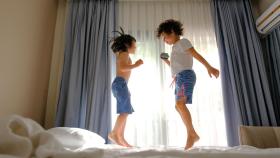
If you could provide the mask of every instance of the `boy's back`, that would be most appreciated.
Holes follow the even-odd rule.
[[[130,58],[128,53],[122,52],[124,53],[116,53],[116,60],[117,76],[122,77],[127,81],[129,80],[131,72],[131,69],[126,69],[128,70],[123,69],[123,66],[126,65],[131,65],[132,63],[131,59]]]

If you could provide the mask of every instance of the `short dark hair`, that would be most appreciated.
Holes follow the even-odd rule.
[[[183,26],[181,22],[173,19],[168,19],[161,23],[157,29],[157,37],[160,37],[162,33],[172,34],[170,33],[174,32],[177,36],[178,34],[178,36],[183,35]]]
[[[131,47],[133,42],[136,42],[136,39],[132,36],[128,34],[125,34],[122,28],[121,27],[121,32],[117,31],[113,31],[119,33],[120,35],[116,37],[111,40],[114,43],[111,46],[111,48],[114,53],[119,52],[125,52],[127,51],[129,47]]]

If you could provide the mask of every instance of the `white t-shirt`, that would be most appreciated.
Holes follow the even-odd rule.
[[[173,45],[171,54],[170,61],[171,73],[173,77],[177,75],[176,74],[184,70],[192,70],[193,62],[193,56],[187,50],[193,47],[191,43],[188,39],[184,38],[178,41]]]

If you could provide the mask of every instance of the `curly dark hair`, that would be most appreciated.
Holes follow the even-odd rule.
[[[179,35],[177,36],[183,35],[183,26],[181,22],[173,19],[168,19],[161,23],[157,29],[157,35],[158,39],[160,37],[162,33],[171,34],[173,32],[177,35]]]
[[[112,39],[113,40],[109,41],[114,43],[111,45],[111,48],[114,53],[121,52],[125,52],[127,51],[129,47],[131,47],[133,42],[136,42],[136,39],[132,36],[128,34],[125,34],[122,28],[120,28],[121,32],[117,31],[113,31],[119,33],[120,35]]]

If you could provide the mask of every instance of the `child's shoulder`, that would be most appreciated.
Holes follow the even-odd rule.
[[[183,43],[190,42],[190,40],[188,38],[184,37],[180,39],[180,42]]]
[[[180,39],[180,45],[192,45],[190,40],[184,37],[185,38]]]
[[[187,50],[188,49],[193,47],[193,46],[189,39],[185,38],[184,38],[180,39],[180,40],[178,44],[178,47],[183,51]]]
[[[128,59],[129,57],[129,53],[123,52],[119,53],[118,52],[117,58],[122,59]]]

